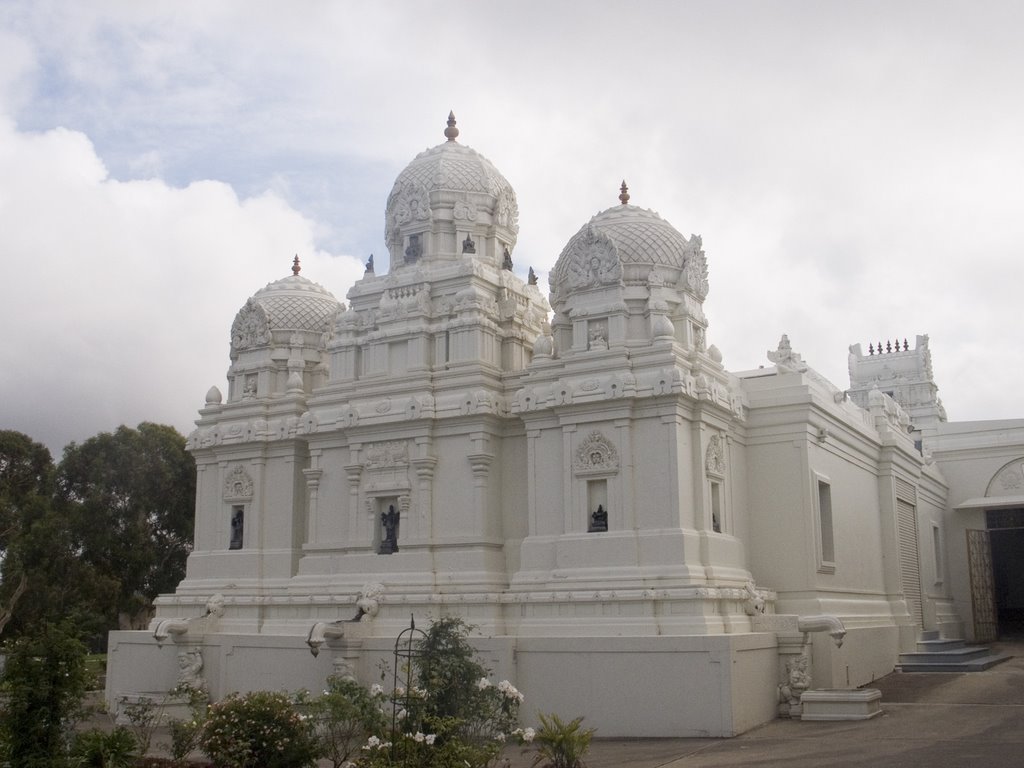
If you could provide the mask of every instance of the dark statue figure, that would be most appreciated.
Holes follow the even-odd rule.
[[[365,265],[365,273],[374,273],[374,257],[371,253]]]
[[[233,511],[230,522],[231,536],[229,545],[229,549],[233,550],[242,549],[243,545],[244,519],[244,510],[239,508]]]
[[[400,515],[395,509],[394,505],[389,505],[388,511],[381,513],[381,523],[384,534],[378,552],[380,554],[390,554],[398,552],[397,538]]]
[[[462,242],[462,253],[467,254],[475,254],[476,252],[475,244],[471,237],[472,236],[467,235],[466,239]]]
[[[591,514],[591,522],[587,532],[608,532],[608,514],[603,505],[599,505],[596,511]]]
[[[418,234],[410,235],[409,244],[405,251],[405,261],[407,264],[416,262],[422,255],[422,246]]]
[[[509,271],[512,271],[513,267],[513,263],[509,249],[507,247],[504,249],[502,269]]]
[[[530,267],[528,273],[528,285],[534,285],[534,286],[538,284],[538,280],[537,276],[532,267]]]

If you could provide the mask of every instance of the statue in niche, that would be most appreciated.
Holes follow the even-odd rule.
[[[462,254],[475,254],[476,252],[475,244],[470,235],[467,235],[466,239],[462,242]]]
[[[534,270],[531,266],[528,271],[528,285],[535,286],[538,284],[538,279]]]
[[[591,515],[591,520],[588,532],[608,532],[608,512],[599,504],[597,509]]]
[[[372,253],[371,253],[365,265],[365,273],[374,273],[374,257]]]
[[[177,656],[179,671],[177,684],[198,691],[206,691],[206,682],[201,673],[204,665],[201,650],[197,648],[180,650]]]
[[[406,264],[416,263],[422,255],[422,245],[418,234],[411,234],[409,240],[409,244],[404,253]]]
[[[244,510],[241,508],[235,508],[232,513],[230,522],[231,534],[230,538],[229,549],[234,550],[242,549],[243,545],[244,521]]]
[[[258,382],[257,376],[253,375],[246,376],[243,394],[243,399],[251,399],[256,397]]]
[[[606,336],[606,328],[601,324],[595,324],[589,328],[589,350],[604,350],[608,348]]]
[[[510,252],[507,246],[505,246],[503,254],[502,270],[513,271],[513,264]]]
[[[383,534],[378,554],[390,554],[398,552],[397,538],[400,514],[395,510],[394,505],[389,505],[388,511],[381,513],[381,522]]]

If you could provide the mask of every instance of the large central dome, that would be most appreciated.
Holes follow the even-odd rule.
[[[491,228],[510,249],[514,245],[518,228],[518,207],[514,191],[506,179],[488,159],[474,150],[455,141],[460,132],[455,126],[454,116],[450,114],[445,134],[447,141],[418,154],[397,177],[387,202],[385,218],[385,238],[393,254],[407,246],[409,235],[418,235],[431,229],[435,220],[452,221],[461,229]]]

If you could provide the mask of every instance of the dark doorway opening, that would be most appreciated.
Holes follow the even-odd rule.
[[[1024,528],[990,530],[994,587],[999,637],[1004,638],[1024,638]]]

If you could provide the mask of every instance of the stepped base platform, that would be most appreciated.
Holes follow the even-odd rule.
[[[874,689],[826,689],[806,691],[801,696],[802,713],[801,720],[810,721],[853,721],[870,719],[882,713],[881,702],[881,691]]]
[[[961,639],[940,638],[936,632],[926,632],[918,642],[916,651],[900,654],[896,670],[902,672],[952,672],[956,673],[982,671],[1009,659],[1010,655],[994,651],[986,645],[968,645]]]

